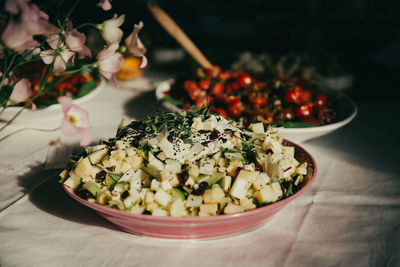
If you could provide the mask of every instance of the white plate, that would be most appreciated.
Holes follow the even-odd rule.
[[[61,113],[62,108],[60,104],[54,104],[47,107],[33,111],[27,108],[23,110],[19,116],[12,122],[13,126],[14,124],[21,125],[21,124],[28,125],[34,125],[39,124],[42,122],[60,118],[64,115]],[[99,86],[90,92],[86,95],[79,98],[73,100],[74,104],[78,105],[86,102],[98,95],[105,85],[105,81],[101,80]],[[0,124],[4,123],[8,121],[14,117],[21,109],[21,107],[9,107],[0,115]]]
[[[341,121],[334,123],[326,125],[313,127],[299,128],[290,128],[278,127],[279,134],[286,139],[297,142],[302,142],[328,134],[344,126],[349,123],[353,120],[357,113],[357,108],[355,104],[348,96],[341,92],[328,89],[324,91],[338,99],[340,99],[341,107],[340,107],[343,111],[344,115]],[[160,101],[165,97],[165,93],[169,91],[174,80],[173,79],[161,82],[157,87],[155,92],[157,100],[161,102],[164,107],[170,111],[179,112],[181,111],[181,109],[167,102]]]

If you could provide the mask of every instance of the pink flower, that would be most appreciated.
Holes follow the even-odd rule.
[[[91,125],[89,119],[89,115],[87,111],[74,104],[70,97],[63,96],[58,98],[58,101],[61,105],[64,113],[64,117],[61,124],[61,130],[63,134],[69,136],[77,134],[81,134],[81,138],[80,145],[85,146],[89,145],[93,138],[92,134],[90,131]]]
[[[91,52],[88,47],[84,45],[86,39],[85,35],[72,28],[72,23],[69,22],[67,25],[67,32],[62,32],[65,36],[65,45],[59,34],[50,35],[47,40],[47,42],[52,49],[46,50],[41,52],[40,55],[42,59],[45,64],[51,64],[55,58],[54,68],[54,72],[61,72],[65,71],[67,65],[72,66],[74,62],[77,53],[81,59],[85,57],[91,57]]]
[[[106,42],[107,44],[118,43],[119,43],[123,35],[123,32],[119,27],[123,24],[125,16],[123,15],[122,15],[118,17],[115,13],[113,17],[114,18],[104,21],[102,24],[98,25],[98,27],[103,38]]]
[[[96,5],[102,8],[103,10],[107,11],[111,9],[112,7],[110,1],[111,0],[100,0],[100,2]]]
[[[29,80],[25,79],[21,79],[15,84],[12,92],[9,98],[11,104],[14,105],[20,103],[25,102],[29,100],[32,94],[32,90],[31,83]]]
[[[145,55],[146,51],[145,47],[141,41],[138,35],[139,32],[143,27],[144,26],[142,21],[140,21],[138,25],[135,24],[133,32],[127,37],[125,41],[128,51],[133,55],[137,57],[142,57],[142,61],[140,67],[141,68],[143,68],[147,66],[147,59]]]
[[[14,14],[21,13],[19,22],[11,19],[1,36],[2,40],[6,46],[18,52],[22,52],[28,49],[32,49],[40,44],[36,41],[32,39],[34,35],[46,35],[52,33],[58,32],[58,28],[48,22],[48,15],[43,12],[34,4],[27,4],[27,1],[21,0],[8,0],[5,7],[7,11]]]
[[[97,57],[99,66],[99,70],[102,76],[103,76],[113,84],[116,85],[116,77],[115,73],[119,71],[122,67],[124,63],[124,61],[123,56],[119,53],[116,52],[119,47],[119,43],[113,43],[98,53]]]

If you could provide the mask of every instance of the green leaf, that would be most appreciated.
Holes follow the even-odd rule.
[[[94,80],[87,82],[81,86],[81,87],[78,92],[75,96],[73,96],[74,99],[82,97],[88,94],[93,91],[93,90],[97,88],[97,80]]]
[[[2,106],[6,104],[13,90],[13,87],[9,86],[3,85],[0,90],[0,105]]]

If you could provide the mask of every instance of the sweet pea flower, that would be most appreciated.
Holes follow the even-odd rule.
[[[65,39],[65,43],[59,34],[53,34],[48,37],[47,42],[52,49],[46,50],[41,52],[40,55],[42,59],[45,64],[51,64],[55,57],[54,68],[53,67],[54,72],[62,72],[66,70],[66,66],[68,65],[72,66],[75,59],[77,53],[80,59],[87,57],[91,57],[91,53],[90,49],[83,44],[86,42],[86,38],[84,34],[79,32],[72,27],[72,23],[68,22],[66,28],[67,32],[63,32]]]
[[[121,54],[116,52],[119,48],[119,44],[117,43],[113,43],[98,53],[97,58],[99,67],[99,71],[101,74],[103,76],[108,80],[114,85],[116,85],[116,77],[115,73],[119,71],[122,67],[124,63],[124,59],[122,55]]]
[[[119,28],[123,23],[124,21],[125,15],[118,16],[117,14],[114,14],[113,18],[105,21],[102,24],[98,25],[99,30],[100,29],[102,37],[106,42],[107,44],[118,43],[119,43],[123,35],[123,31]]]
[[[96,5],[100,7],[105,11],[107,11],[111,9],[112,7],[111,2],[110,4],[110,0],[100,0],[100,2]]]
[[[14,86],[13,90],[9,98],[11,104],[13,105],[28,101],[30,98],[32,94],[32,88],[31,83],[28,79],[22,78],[24,79],[19,80]]]
[[[27,1],[21,0],[8,0],[5,7],[10,13],[15,14],[21,13],[20,18],[18,21],[11,19],[0,37],[6,46],[18,52],[22,52],[26,50],[31,49],[39,45],[39,43],[33,39],[33,35],[46,35],[52,33],[57,32],[58,28],[48,22],[48,15],[43,12],[34,4],[27,4]]]
[[[129,52],[133,55],[137,57],[141,57],[142,58],[142,62],[141,63],[140,68],[143,68],[147,66],[147,59],[145,55],[146,51],[145,47],[141,41],[138,35],[139,32],[143,27],[144,26],[142,21],[141,20],[137,26],[135,23],[133,32],[126,38],[125,43]]]
[[[79,134],[81,134],[81,138],[80,143],[81,146],[86,146],[90,144],[93,138],[92,134],[89,129],[91,128],[91,124],[90,124],[88,111],[79,107],[79,106],[75,105],[70,97],[63,96],[58,98],[58,101],[61,105],[63,110],[64,116],[61,125],[61,130],[63,134],[69,136]]]

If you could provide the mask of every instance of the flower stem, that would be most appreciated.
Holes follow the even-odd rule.
[[[24,128],[16,130],[8,134],[1,138],[0,137],[0,142],[4,141],[6,139],[12,135],[13,135],[20,132],[28,130],[38,131],[43,132],[51,132],[56,131],[60,129],[60,127],[56,127],[58,128],[51,129],[47,129],[33,128]]]

